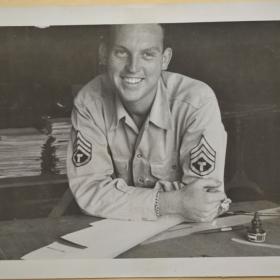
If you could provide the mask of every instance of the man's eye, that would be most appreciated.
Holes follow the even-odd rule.
[[[155,53],[151,52],[144,52],[143,55],[144,58],[148,60],[153,58],[157,55]]]
[[[115,50],[114,52],[117,57],[122,58],[123,58],[128,56],[127,52],[124,50]]]

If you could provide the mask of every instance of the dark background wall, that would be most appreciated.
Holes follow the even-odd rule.
[[[182,73],[206,82],[213,88],[217,96],[223,115],[223,120],[229,136],[225,176],[226,182],[228,187],[238,168],[244,170],[250,179],[258,184],[269,197],[280,200],[280,170],[279,166],[280,156],[280,113],[275,112],[275,106],[280,107],[280,22],[237,22],[235,23],[205,23],[171,24],[166,25],[168,39],[174,50],[174,58],[170,66],[171,71]],[[59,116],[69,116],[73,97],[78,88],[100,72],[98,61],[97,52],[100,35],[104,30],[104,26],[62,26],[43,29],[31,27],[0,27],[0,128],[32,126],[36,124],[42,115]],[[59,107],[56,103],[62,103],[66,108]],[[237,139],[237,129],[242,140]],[[244,159],[243,163],[239,157],[242,155]]]

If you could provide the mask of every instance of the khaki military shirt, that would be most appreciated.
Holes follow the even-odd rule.
[[[138,219],[152,220],[156,219],[155,206],[156,195],[158,191],[170,191],[178,189],[200,178],[214,178],[223,182],[226,145],[226,134],[221,119],[220,112],[216,98],[210,87],[201,82],[179,74],[164,71],[158,83],[157,92],[151,110],[141,129],[139,130],[111,86],[106,75],[99,76],[92,80],[80,91],[75,100],[72,115],[72,121],[73,125],[69,147],[67,164],[70,187],[80,207],[88,214],[108,218],[140,220]]]

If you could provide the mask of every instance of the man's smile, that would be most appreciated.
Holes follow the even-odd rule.
[[[143,78],[135,77],[122,77],[122,80],[126,83],[130,85],[136,85],[140,83],[140,82],[144,80]]]

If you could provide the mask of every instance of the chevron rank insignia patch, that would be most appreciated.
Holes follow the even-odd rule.
[[[209,174],[214,171],[215,167],[216,156],[216,152],[215,151],[206,140],[207,139],[203,136],[202,136],[198,145],[193,148],[190,152],[190,169],[196,174],[200,176],[204,176]]]
[[[76,138],[73,147],[73,153],[72,160],[75,166],[78,167],[82,166],[86,164],[91,160],[92,154],[92,147],[91,143],[87,140],[85,138],[81,133],[82,132],[78,131],[76,133]]]

